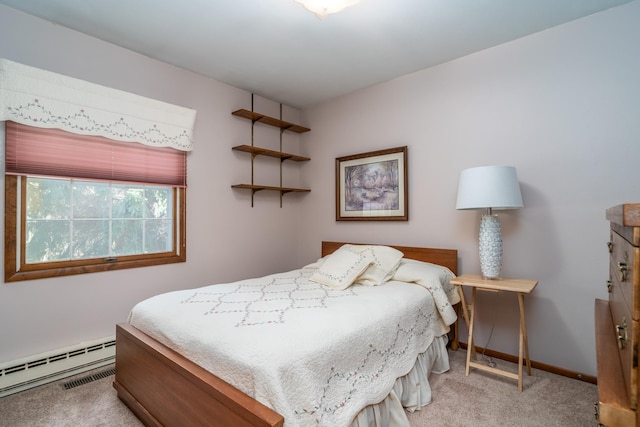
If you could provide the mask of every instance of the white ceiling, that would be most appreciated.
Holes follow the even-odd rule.
[[[340,13],[321,20],[292,0],[0,0],[0,3],[168,63],[196,72],[278,102],[301,109],[346,93],[432,66],[625,3],[632,0],[364,0]]]

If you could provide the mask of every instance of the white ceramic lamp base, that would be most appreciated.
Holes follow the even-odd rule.
[[[479,242],[479,251],[481,270],[483,278],[492,279],[498,279],[501,277],[502,257],[502,249],[501,226],[498,216],[486,214],[482,216],[480,225]]]

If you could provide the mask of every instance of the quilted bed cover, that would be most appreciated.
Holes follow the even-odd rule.
[[[132,325],[284,416],[286,426],[349,426],[360,411],[367,406],[381,402],[390,392],[396,379],[405,375],[412,369],[418,355],[426,350],[435,338],[448,332],[448,326],[456,319],[450,304],[456,303],[457,294],[451,285],[415,280],[411,283],[393,280],[378,286],[354,285],[344,290],[335,290],[308,279],[316,269],[304,268],[260,278],[167,293],[150,298],[136,305],[128,318]]]

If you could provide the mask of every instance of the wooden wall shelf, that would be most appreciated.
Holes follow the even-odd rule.
[[[310,189],[306,189],[285,187],[269,186],[262,185],[242,184],[236,184],[231,186],[233,187],[231,188],[248,189],[252,190],[255,192],[262,190],[280,191],[281,193],[296,192],[310,192]]]
[[[251,111],[244,109],[240,109],[233,112],[231,114],[240,117],[251,120],[253,123],[257,122],[265,124],[285,130],[297,133],[302,133],[310,131],[310,129],[300,125],[295,124]]]
[[[240,145],[232,148],[232,150],[240,151],[250,153],[254,155],[262,155],[270,157],[278,158],[282,160],[289,160],[301,162],[310,160],[310,158],[287,153],[278,151],[271,150],[253,146],[245,145]]]
[[[230,186],[235,189],[243,189],[251,191],[251,206],[254,207],[254,196],[256,192],[264,190],[272,191],[276,191],[280,193],[280,205],[282,208],[282,198],[284,194],[292,192],[301,193],[310,192],[310,189],[296,188],[286,187],[282,185],[282,163],[286,160],[301,162],[309,161],[310,158],[294,154],[288,153],[282,151],[282,134],[286,131],[297,133],[302,133],[310,131],[309,128],[279,119],[268,116],[244,109],[240,109],[232,112],[232,115],[246,119],[251,121],[252,128],[251,137],[251,145],[241,145],[232,147],[232,150],[244,152],[251,154],[251,184],[237,184]],[[280,186],[275,186],[260,185],[254,183],[254,158],[260,155],[280,159]],[[280,129],[280,151],[277,151],[255,146],[253,127],[257,123],[262,123]],[[252,96],[252,110],[253,108],[253,94]],[[282,115],[282,104],[280,108]]]

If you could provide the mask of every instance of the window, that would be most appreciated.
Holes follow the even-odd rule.
[[[103,138],[75,135],[56,129],[43,129],[7,122],[6,130],[5,223],[5,282],[180,262],[186,261],[185,221],[186,205],[185,201],[186,153],[172,149],[152,148],[136,143],[124,143]]]
[[[193,131],[196,114],[194,110],[0,58],[0,127],[6,123],[5,150],[5,282],[180,262],[186,261],[186,153],[193,149]]]
[[[132,185],[62,179],[26,177],[26,193],[21,196],[26,198],[25,252],[24,257],[27,264],[97,258],[112,258],[129,255],[171,252],[173,248],[173,192],[171,187]]]

